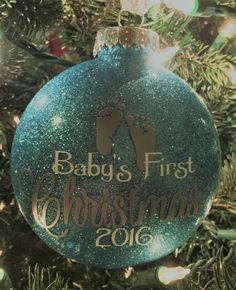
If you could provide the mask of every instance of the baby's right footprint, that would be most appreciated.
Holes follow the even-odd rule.
[[[136,151],[137,165],[140,170],[145,170],[145,166],[144,162],[145,158],[145,153],[150,153],[155,151],[155,134],[154,130],[146,121],[144,117],[140,117],[128,116],[127,120],[128,128],[129,126],[129,131],[135,147]]]

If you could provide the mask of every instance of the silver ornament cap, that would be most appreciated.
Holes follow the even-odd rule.
[[[130,27],[121,26],[117,27],[109,27],[98,31],[94,47],[94,52],[93,50],[94,57],[99,53],[100,49],[104,46],[111,48],[119,44],[126,48],[135,45],[141,49],[150,48],[154,51],[158,51],[159,47],[159,37],[157,33],[151,30],[135,27]]]

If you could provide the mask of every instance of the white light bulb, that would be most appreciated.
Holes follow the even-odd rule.
[[[16,114],[16,117],[15,115],[13,119],[16,124],[19,124],[20,120],[18,116]]]
[[[229,78],[230,79],[232,84],[235,85],[236,85],[236,67],[231,67],[231,68],[227,70],[227,74]]]
[[[121,10],[124,11],[128,11],[134,14],[142,16],[145,15],[151,6],[155,5],[159,6],[161,2],[161,0],[121,0]]]
[[[172,268],[164,267],[165,266],[161,267],[160,268],[158,272],[158,277],[161,283],[162,283],[165,285],[169,284],[171,282],[183,279],[184,278],[190,273],[190,269],[188,269],[181,267],[176,267]]]
[[[124,273],[126,279],[128,279],[132,274],[134,270],[132,267],[128,267],[125,271],[125,275]]]
[[[0,203],[0,211],[4,209],[6,206],[6,205],[2,200]]]
[[[228,38],[233,38],[236,32],[236,21],[234,20],[230,20],[226,22],[220,30],[223,35]]]
[[[194,14],[198,10],[199,4],[199,0],[189,0],[185,1],[179,0],[163,0],[162,2],[166,4],[169,7],[174,9],[179,10],[188,15]]]

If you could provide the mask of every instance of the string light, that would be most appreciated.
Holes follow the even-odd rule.
[[[18,115],[14,116],[13,121],[14,119],[14,122],[18,125],[20,121],[19,117],[17,116]]]
[[[138,287],[136,288],[143,286],[143,285],[150,286],[163,287],[163,285],[167,285],[178,280],[184,279],[189,273],[190,275],[190,269],[184,268],[180,266],[176,267],[173,267],[169,268],[165,266],[158,266],[156,267],[147,269],[143,271],[134,272],[132,268],[127,270],[126,274],[125,272],[125,277],[130,284],[132,289]]]
[[[226,21],[223,26],[219,29],[219,33],[218,35],[211,46],[211,49],[218,50],[222,49],[228,43],[229,39],[233,37],[235,35],[236,29],[236,24],[235,20],[228,20],[230,21]]]
[[[132,267],[128,267],[125,271],[124,275],[127,280],[132,274],[133,274],[134,270]]]
[[[2,200],[0,203],[0,211],[2,211],[6,206],[6,205]]]
[[[209,17],[213,16],[230,18],[235,19],[236,17],[236,9],[228,6],[219,4],[216,0],[190,0],[186,1],[180,0],[163,0],[162,2],[166,4],[169,7],[181,11],[186,14],[192,16],[205,17]]]
[[[235,34],[236,30],[236,21],[234,20],[229,20],[227,21],[226,21],[220,30],[220,33],[224,35],[227,38],[233,38]]]
[[[234,67],[232,66],[231,68],[227,70],[227,74],[232,84],[236,86],[236,67]]]
[[[122,11],[128,11],[135,14],[142,16],[142,18],[152,5],[153,6],[160,7],[160,4],[163,3],[168,7],[178,10],[186,14],[186,15],[202,17],[209,17],[213,16],[224,17],[235,19],[236,17],[236,9],[229,7],[225,5],[221,5],[214,0],[185,0],[187,1],[179,0],[121,0]]]
[[[0,269],[0,282],[4,279],[5,275],[5,271],[1,268]]]
[[[158,273],[158,277],[161,283],[165,285],[167,285],[171,283],[172,282],[183,279],[190,273],[190,269],[187,269],[182,267],[178,267],[170,268],[162,266],[161,268],[160,266]]]
[[[199,5],[199,1],[197,0],[180,1],[172,0],[163,0],[162,2],[168,6],[168,7],[181,11],[186,14],[189,15],[193,15],[198,11]]]
[[[124,11],[128,11],[134,14],[142,16],[146,14],[150,7],[154,5],[160,5],[161,1],[162,0],[121,0],[121,10]]]
[[[134,14],[136,14],[142,16],[148,11],[151,6],[155,6],[159,7],[161,3],[163,3],[169,7],[183,12],[184,13],[190,15],[194,15],[197,11],[199,7],[199,0],[178,1],[174,0],[121,0],[121,3],[122,11],[128,11]]]

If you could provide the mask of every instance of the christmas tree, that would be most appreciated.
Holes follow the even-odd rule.
[[[51,290],[82,289],[86,290],[101,289],[180,289],[231,290],[236,289],[236,178],[236,55],[236,0],[203,0],[147,1],[93,0],[89,1],[75,0],[23,0],[1,0],[0,5],[0,20],[1,26],[0,45],[0,60],[1,64],[0,77],[1,94],[0,99],[0,246],[0,290]],[[36,93],[49,80],[63,70],[74,65],[93,58],[93,48],[97,30],[118,25],[140,27],[157,32],[160,38],[160,64],[167,67],[186,81],[203,99],[213,117],[220,139],[222,154],[222,169],[220,186],[208,215],[196,233],[186,242],[167,257],[149,264],[120,270],[99,269],[85,266],[76,261],[61,256],[47,246],[32,230],[25,220],[14,197],[10,173],[10,159],[12,140],[23,111]]]

